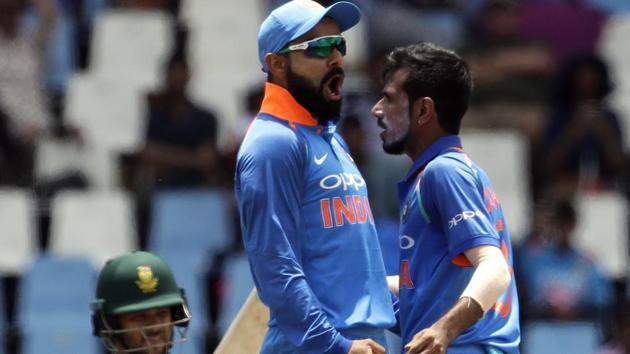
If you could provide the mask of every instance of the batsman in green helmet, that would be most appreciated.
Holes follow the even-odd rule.
[[[99,274],[95,298],[92,303],[92,318],[94,334],[101,337],[108,351],[112,353],[156,354],[166,354],[175,343],[183,343],[187,338],[187,328],[191,317],[187,305],[183,289],[178,287],[168,265],[156,255],[147,252],[137,251],[119,256],[108,261]]]

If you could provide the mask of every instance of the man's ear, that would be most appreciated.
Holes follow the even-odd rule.
[[[268,69],[269,73],[276,77],[282,77],[286,74],[288,63],[285,56],[272,53],[267,53],[265,56],[265,62]]]
[[[414,101],[412,109],[412,119],[420,125],[424,125],[429,122],[436,115],[435,108],[435,104],[432,98],[428,97],[419,97]]]

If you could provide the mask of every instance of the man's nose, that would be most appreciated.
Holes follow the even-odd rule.
[[[383,116],[382,103],[382,99],[381,99],[372,107],[371,112],[376,118],[382,118]]]
[[[337,48],[333,49],[329,57],[329,63],[328,63],[330,67],[338,66],[342,66],[344,62],[344,58],[340,51]]]

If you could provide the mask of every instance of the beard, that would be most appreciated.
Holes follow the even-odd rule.
[[[294,72],[289,65],[287,73],[287,89],[292,94],[296,101],[306,109],[322,123],[332,120],[338,120],[340,115],[342,100],[330,101],[325,98],[323,92],[324,87],[334,75],[343,75],[343,69],[336,67],[330,70],[321,80],[319,87],[315,87],[308,79]]]
[[[408,139],[409,139],[409,132],[408,132],[403,136],[394,141],[388,143],[384,142],[383,143],[383,150],[388,154],[395,155],[399,155],[403,153],[406,144]]]

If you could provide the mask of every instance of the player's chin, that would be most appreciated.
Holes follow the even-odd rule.
[[[403,153],[404,149],[403,150],[403,145],[398,142],[387,142],[383,137],[383,142],[382,146],[385,153],[395,155],[399,155]]]

